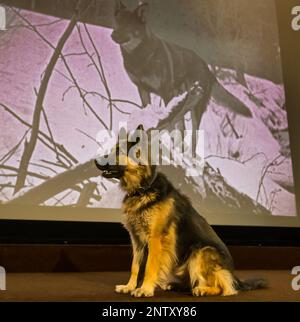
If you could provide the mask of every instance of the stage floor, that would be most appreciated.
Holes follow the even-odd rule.
[[[122,295],[114,293],[114,285],[119,284],[123,284],[128,280],[129,273],[123,272],[78,273],[23,273],[7,274],[7,291],[0,291],[0,301],[169,301],[173,302],[182,301],[217,301],[228,302],[232,301],[236,302],[241,301],[300,301],[300,291],[296,292],[292,290],[291,284],[293,277],[289,271],[238,271],[237,274],[241,279],[258,276],[267,278],[269,282],[269,288],[267,289],[240,293],[238,296],[228,297],[195,298],[186,293],[167,292],[157,291],[156,297],[148,299],[135,299],[128,295]]]

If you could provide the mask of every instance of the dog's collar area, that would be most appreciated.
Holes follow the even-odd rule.
[[[152,184],[153,184],[157,177],[157,173],[155,170],[155,173],[151,179],[147,184],[142,186],[132,193],[127,195],[129,197],[141,196],[142,195],[146,192],[150,190],[152,188]]]

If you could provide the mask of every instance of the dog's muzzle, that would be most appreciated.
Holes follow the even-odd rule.
[[[111,36],[111,37],[113,40],[115,42],[120,45],[121,45],[130,41],[130,37],[129,36],[117,31],[113,31],[112,35]]]
[[[112,178],[119,179],[123,176],[124,172],[124,167],[119,165],[110,165],[108,159],[110,158],[107,156],[106,156],[99,158],[95,159],[95,163],[97,168],[102,172],[102,176],[105,178],[111,179]]]

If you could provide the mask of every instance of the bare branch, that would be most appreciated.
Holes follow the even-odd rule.
[[[86,55],[86,53],[85,52],[82,52],[78,53],[72,53],[64,54],[65,59],[67,57],[82,56]]]
[[[55,143],[54,137],[50,127],[49,121],[44,108],[42,108],[42,111],[45,122],[50,136],[54,151],[55,151],[57,160],[58,162],[63,163],[63,161],[61,159],[60,154],[57,149],[57,147]]]
[[[31,22],[23,15],[17,10],[15,8],[11,7],[9,8],[22,20],[27,24],[27,26],[28,27],[33,31],[45,42],[54,50],[55,50],[55,46],[51,44],[51,42],[47,40]],[[27,27],[25,26],[23,26],[23,27]]]
[[[232,131],[235,136],[236,139],[240,139],[241,137],[237,132],[227,113],[226,114],[226,119]]]
[[[245,160],[241,161],[234,158],[222,156],[216,155],[210,155],[206,157],[205,156],[205,160],[207,160],[213,158],[221,159],[226,160],[233,161],[244,165],[259,156],[264,156],[265,159],[267,159],[266,155],[262,152],[258,152],[260,153],[257,153]]]
[[[96,190],[98,194],[99,193],[99,195],[93,194],[92,194],[90,199],[94,199],[94,200],[99,202],[100,200],[101,202],[102,196],[101,198],[100,193],[98,191],[97,185],[96,183],[96,187],[95,192]],[[83,189],[83,188],[77,185],[77,186],[72,187],[71,189],[80,193],[82,193]]]
[[[48,87],[49,81],[52,75],[53,71],[65,44],[72,32],[76,24],[78,17],[78,13],[75,13],[72,18],[63,34],[59,40],[45,72],[45,74],[41,83],[38,94],[34,110],[34,114],[33,119],[31,136],[29,142],[25,142],[24,151],[21,160],[19,170],[14,193],[18,192],[24,185],[26,178],[27,169],[38,139],[38,135],[40,123],[40,116],[43,108],[43,104]]]
[[[42,158],[40,161],[47,164],[61,168],[63,168],[63,169],[67,170],[71,167],[69,167],[63,164],[52,162],[48,160],[44,160]]]
[[[94,159],[83,164],[81,164],[50,179],[42,183],[41,185],[34,187],[29,191],[25,193],[21,196],[14,199],[9,202],[9,204],[37,205],[42,203],[62,192],[73,187],[82,182],[93,177],[98,177],[100,174],[99,170],[95,167]]]
[[[51,168],[37,163],[31,162],[30,165],[41,168],[48,170],[54,173],[55,175],[59,173],[58,172]]]
[[[9,151],[0,159],[0,164],[5,164],[16,152],[22,143],[26,136],[29,131],[30,130],[27,130],[19,142]]]
[[[104,86],[109,101],[110,117],[110,129],[112,129],[113,125],[112,123],[113,121],[112,98],[111,93],[108,84],[107,80],[103,66],[101,56],[89,31],[86,24],[84,24],[84,28],[87,35],[93,47],[95,53],[97,57],[99,68],[98,67],[93,58],[90,54],[86,51],[90,58],[97,71]],[[80,32],[80,28],[78,26],[78,31],[84,49],[86,49],[86,47],[84,46]]]
[[[58,150],[62,152],[61,157],[65,158],[68,163],[70,163],[71,162],[67,159],[70,159],[73,163],[78,164],[78,160],[70,153],[67,151],[63,145],[56,143],[55,144]],[[17,120],[22,124],[26,126],[27,127],[31,128],[32,126],[11,110],[9,107],[2,103],[0,103],[0,106],[4,108],[4,110],[10,114]],[[46,134],[43,131],[39,130],[39,135],[38,139],[46,146],[50,149],[53,150],[53,148],[45,142],[42,138],[43,137],[44,138],[51,143],[52,143],[52,141],[50,137]]]
[[[77,206],[84,207],[88,206],[89,203],[91,198],[92,198],[97,187],[97,183],[93,182],[91,182],[83,186],[83,188],[82,191],[77,203]]]
[[[58,204],[64,205],[62,201],[72,193],[72,190],[68,191],[67,190],[66,194],[64,194],[61,198],[57,199],[55,198],[57,202],[54,204],[55,206],[60,205]]]
[[[66,168],[70,168],[73,164],[65,155],[59,152],[59,156],[67,162],[67,164],[61,160],[60,161],[61,164]],[[55,154],[56,152],[54,148],[53,148],[52,144],[48,144],[43,138],[39,137],[40,142],[50,150],[54,152]],[[77,161],[76,164],[78,163]]]
[[[0,174],[0,176],[10,177],[14,177],[18,175],[19,169],[14,167],[2,165],[0,165],[0,169],[16,172],[16,174]],[[51,177],[39,174],[32,172],[28,171],[27,170],[26,175],[40,179],[45,180],[49,180],[50,178]]]
[[[281,155],[279,155],[273,159],[270,163],[265,166],[262,170],[261,178],[260,178],[258,190],[256,198],[257,203],[258,202],[260,194],[261,194],[261,190],[263,189],[264,181],[266,176],[269,172],[269,169],[274,166],[278,166],[283,163],[286,159],[286,158]]]
[[[90,104],[85,98],[84,100],[83,94],[79,85],[72,71],[67,62],[65,57],[60,50],[59,54],[59,58],[61,58],[64,64],[64,65],[68,72],[75,87],[78,91],[80,97],[82,98],[84,103],[89,109],[96,118],[102,125],[104,128],[108,130],[107,126],[94,110]],[[18,12],[19,13],[17,13],[22,20],[26,22],[26,23],[31,29],[33,31],[51,48],[55,51],[56,51],[56,47],[42,35],[39,31],[31,22]],[[86,11],[91,4],[92,2],[91,0],[88,5],[85,9],[84,11]],[[76,24],[76,20],[74,27],[73,25],[73,29]],[[16,9],[11,8],[14,10]]]
[[[97,141],[97,140],[88,134],[83,131],[79,129],[74,129],[85,136],[94,142],[100,147],[102,147],[102,145],[98,142]]]

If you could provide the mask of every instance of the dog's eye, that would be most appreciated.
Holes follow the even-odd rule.
[[[136,154],[136,158],[140,158],[141,154],[141,151],[139,150],[137,150]]]

